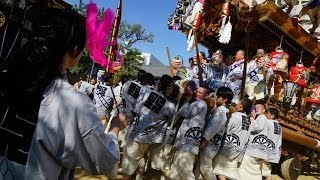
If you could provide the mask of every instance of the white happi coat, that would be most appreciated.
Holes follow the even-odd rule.
[[[74,168],[80,167],[90,174],[95,174],[116,175],[117,164],[120,158],[119,146],[117,140],[117,135],[112,132],[105,134],[103,126],[95,111],[95,108],[90,98],[82,93],[75,90],[65,79],[57,78],[47,88],[43,95],[44,97],[41,103],[38,115],[38,120],[34,134],[25,171],[25,179],[31,180],[60,179],[73,179],[74,175]]]
[[[95,89],[94,92],[94,96],[95,106],[97,110],[97,114],[100,116],[102,116],[106,115],[111,112],[114,101],[111,88],[112,88],[111,86],[101,85],[103,84],[98,84]]]
[[[205,101],[201,100],[198,100],[191,103],[186,103],[182,106],[178,112],[178,116],[179,115],[185,118],[184,119],[178,131],[176,139],[174,143],[174,147],[176,147],[180,150],[197,155],[199,150],[199,146],[202,134],[203,129],[205,125],[205,118],[207,111],[207,105]]]
[[[263,114],[261,114],[251,123],[250,128],[251,133],[249,137],[249,140],[247,148],[245,154],[252,157],[259,158],[265,160],[267,160],[268,152],[267,154],[269,146],[272,146],[273,142],[270,141],[268,137],[268,121],[267,117]]]
[[[250,125],[250,123],[249,119],[245,113],[241,112],[236,112],[232,114],[228,124],[227,128],[225,141],[220,149],[219,154],[220,154],[227,158],[231,160],[234,160],[241,161],[243,155],[245,150],[245,145],[247,144],[249,137],[250,133],[249,129]]]
[[[138,117],[133,124],[129,134],[129,138],[141,143],[155,144],[156,143],[162,143],[164,140],[167,127],[171,120],[175,112],[175,107],[174,103],[170,102],[163,94],[155,90],[145,87],[144,86],[143,92],[139,96],[136,104],[134,108],[134,112],[138,114]]]
[[[135,81],[128,81],[123,85],[121,94],[122,98],[122,102],[119,109],[120,111],[125,113],[125,114],[130,116],[133,110],[139,96],[142,92],[144,88],[143,88],[144,86],[139,83]]]
[[[261,74],[258,72],[258,68],[259,68],[257,64],[256,60],[254,60],[250,61],[247,65],[247,73],[246,84],[256,84],[260,81],[263,80],[263,74]]]
[[[281,155],[282,136],[282,129],[280,123],[276,120],[268,120],[268,138],[270,143],[267,153],[268,154],[267,161],[273,163],[279,163],[279,162]]]
[[[225,82],[225,77],[228,73],[228,69],[229,68],[214,64],[210,64],[209,66],[208,64],[208,72],[207,85],[208,85],[210,89],[216,90],[222,86],[224,86]]]
[[[244,60],[239,60],[241,61],[234,62],[229,68],[229,72],[227,76],[226,77],[226,86],[230,88],[233,92],[235,96],[236,95],[240,94],[242,80],[235,78],[240,78],[242,79],[244,67]],[[237,80],[234,80],[235,79]]]
[[[204,156],[208,158],[212,159],[215,157],[219,150],[222,143],[222,138],[225,131],[225,126],[227,122],[227,113],[230,111],[224,106],[220,106],[214,110],[211,116],[207,121],[204,131],[203,136],[208,142],[204,149]]]

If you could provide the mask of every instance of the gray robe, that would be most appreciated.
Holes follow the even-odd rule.
[[[105,134],[101,120],[97,116],[94,106],[89,97],[82,93],[78,92],[65,80],[58,78],[49,86],[44,94],[44,98],[41,103],[38,117],[38,121],[31,146],[25,172],[25,179],[31,180],[32,179],[36,180],[49,179],[55,180],[60,179],[73,179],[73,168],[80,167],[90,174],[98,174],[113,175],[115,169],[120,158],[117,137],[114,133]]]

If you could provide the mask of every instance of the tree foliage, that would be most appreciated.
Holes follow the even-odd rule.
[[[153,41],[154,35],[151,33],[147,33],[145,29],[139,24],[129,24],[128,22],[124,21],[123,20],[120,24],[120,30],[118,34],[118,39],[122,42],[124,43],[123,48],[129,48],[134,44],[140,41],[144,42],[148,42],[152,43]]]
[[[122,67],[116,74],[119,75],[131,76],[135,76],[143,61],[142,62],[141,52],[137,49],[131,47],[138,42],[153,42],[154,35],[150,33],[147,33],[145,29],[139,24],[130,24],[123,20],[120,24],[118,35],[118,49],[122,56],[124,63]],[[89,56],[88,50],[85,48],[82,58],[76,66],[70,70],[71,73],[81,75],[86,74],[90,74],[91,69],[93,64]],[[81,15],[85,16],[86,10],[86,5],[80,0],[79,0],[79,4],[74,5],[74,9]],[[98,18],[100,18],[104,12],[104,8],[100,8],[98,12]],[[108,49],[105,50],[108,51]],[[110,34],[111,36],[111,31]]]
[[[124,63],[121,69],[115,73],[118,76],[135,77],[137,74],[140,67],[143,62],[143,57],[142,59],[141,53],[138,49],[132,48],[127,51],[127,52],[123,57]]]

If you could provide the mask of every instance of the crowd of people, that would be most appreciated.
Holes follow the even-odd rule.
[[[136,79],[128,80],[123,77],[116,85],[112,85],[110,76],[102,70],[89,82],[81,81],[73,86],[69,84],[66,75],[67,69],[75,66],[81,58],[85,44],[85,26],[81,16],[70,10],[49,9],[42,13],[39,21],[35,25],[33,37],[26,42],[13,57],[11,63],[6,66],[5,76],[22,80],[20,85],[15,82],[8,82],[8,86],[1,88],[1,113],[0,134],[3,140],[0,146],[0,154],[1,170],[0,179],[73,179],[75,167],[80,167],[90,174],[104,174],[112,177],[116,175],[120,158],[119,143],[123,148],[122,170],[124,179],[143,178],[147,170],[151,168],[162,172],[162,176],[167,179],[237,179],[241,180],[271,178],[271,163],[278,163],[281,155],[281,127],[278,122],[278,110],[273,108],[266,109],[263,101],[258,101],[257,94],[247,92],[249,98],[240,99],[239,92],[241,81],[246,80],[247,84],[259,82],[258,71],[260,67],[248,64],[248,78],[242,78],[244,51],[238,51],[233,64],[226,68],[219,55],[220,61],[208,65],[204,63],[205,83],[201,84],[197,77],[196,68],[192,68],[185,79],[163,75],[158,82],[153,75],[143,70],[138,71]],[[260,64],[258,58],[251,64]],[[218,70],[214,71],[210,66],[214,66]],[[257,71],[256,75],[251,73]]]
[[[163,75],[157,83],[153,75],[141,69],[134,80],[123,81],[114,86],[105,86],[110,89],[121,89],[121,91],[103,91],[107,106],[104,107],[104,111],[108,118],[100,117],[104,124],[110,123],[117,113],[123,114],[126,118],[128,126],[120,133],[119,140],[123,149],[122,169],[124,180],[134,177],[141,180],[144,176],[144,172],[151,168],[162,172],[162,176],[168,179],[255,179],[271,179],[271,163],[278,163],[281,155],[281,127],[277,120],[279,113],[277,109],[272,108],[266,109],[263,100],[256,101],[254,106],[252,99],[246,98],[239,100],[234,98],[234,91],[226,84],[210,89],[210,84],[216,85],[211,81],[205,85],[201,85],[193,80],[183,79],[177,76]],[[97,98],[99,93],[99,86],[103,86],[103,82],[98,80],[95,88],[93,101],[99,110],[101,99]],[[243,59],[243,51],[237,51],[236,60],[240,55]],[[109,114],[112,110],[116,114]]]

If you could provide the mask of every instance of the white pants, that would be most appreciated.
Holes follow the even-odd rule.
[[[177,172],[178,174],[179,179],[188,180],[195,180],[195,176],[193,172],[193,170],[195,159],[195,155],[188,152],[184,152],[184,151],[179,150],[175,153],[174,157],[172,169],[173,172]]]
[[[237,179],[240,180],[262,180],[262,175],[261,171],[262,165],[263,160],[245,155],[244,156],[242,162],[239,168],[238,167],[238,172]]]
[[[202,152],[201,154],[200,152],[200,170],[202,177],[206,180],[216,180],[216,176],[213,171],[213,160],[210,158],[205,157]]]
[[[236,160],[231,160],[219,154],[217,154],[213,161],[213,172],[218,175],[222,175],[230,179],[237,179],[237,169],[238,161]]]

